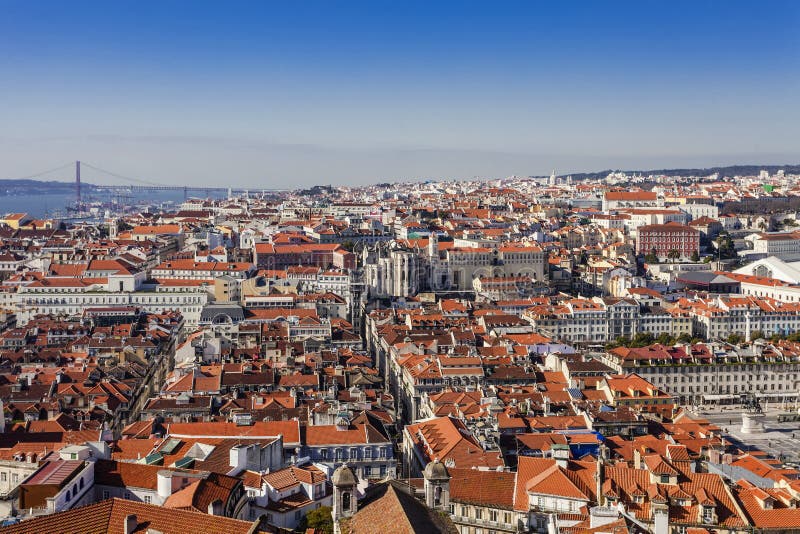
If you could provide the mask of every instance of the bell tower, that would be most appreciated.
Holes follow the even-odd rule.
[[[333,494],[333,505],[332,514],[334,525],[334,534],[340,534],[340,530],[339,521],[343,518],[353,517],[357,510],[357,479],[351,468],[345,463],[339,467],[334,471],[332,476]]]
[[[449,511],[449,494],[450,476],[446,467],[437,459],[427,464],[423,473],[424,481],[424,489],[426,506],[432,509],[438,509],[446,512]]]

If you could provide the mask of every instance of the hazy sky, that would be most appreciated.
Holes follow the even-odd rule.
[[[494,177],[615,168],[651,168],[742,163],[799,163],[800,155],[800,1],[519,2],[293,1],[18,1],[0,0],[0,178],[20,177],[78,159],[118,173],[164,183],[270,187],[444,177]],[[88,181],[121,182],[86,172]],[[69,179],[57,173],[44,178]]]

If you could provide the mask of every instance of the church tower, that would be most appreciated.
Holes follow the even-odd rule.
[[[351,468],[345,463],[339,467],[334,471],[332,476],[333,494],[333,506],[332,513],[334,525],[334,534],[340,534],[340,530],[339,521],[343,518],[353,517],[357,510],[357,479]]]
[[[438,234],[436,231],[432,231],[429,236],[428,245],[428,258],[438,258]]]
[[[444,464],[439,462],[438,458],[427,464],[423,472],[425,500],[427,506],[432,509],[437,509],[445,511],[449,511],[449,492],[450,476]]]

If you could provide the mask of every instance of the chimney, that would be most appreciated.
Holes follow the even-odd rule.
[[[605,453],[603,445],[601,445],[597,461],[597,470],[595,476],[597,501],[599,506],[603,506],[605,500],[603,496],[602,489],[604,481],[605,457],[604,459]]]
[[[669,534],[669,509],[667,505],[658,503],[658,504],[651,503],[651,512],[654,525],[653,534]]]
[[[633,456],[634,468],[637,469],[642,469],[641,453],[639,449],[635,447]]]
[[[160,470],[157,474],[157,490],[158,496],[165,499],[172,494],[172,472],[168,470]]]
[[[247,458],[248,446],[239,444],[231,448],[229,452],[229,463],[230,467],[235,469],[238,472],[245,470],[247,465]]]
[[[124,518],[123,533],[126,534],[133,534],[137,526],[138,526],[137,517],[135,514],[129,514]]]
[[[551,446],[551,452],[552,456],[556,461],[556,463],[560,468],[565,469],[568,467],[568,463],[570,456],[570,450],[568,445],[556,444]]]

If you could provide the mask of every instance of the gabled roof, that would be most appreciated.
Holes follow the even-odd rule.
[[[569,461],[566,468],[559,467],[556,460],[551,458],[536,458],[522,455],[519,459],[514,499],[514,509],[520,511],[528,511],[529,507],[528,493],[547,495],[561,496],[567,498],[586,501],[596,501],[594,475],[597,471],[596,462]]]
[[[514,491],[517,473],[505,471],[490,471],[474,469],[449,468],[450,480],[450,495],[451,501],[508,509],[512,509],[514,502]]]
[[[141,533],[156,531],[166,534],[184,534],[188,532],[216,532],[228,534],[249,534],[253,532],[269,532],[254,529],[254,523],[192,511],[177,510],[130,500],[114,498],[90,505],[27,520],[15,525],[2,527],[3,534],[71,534],[77,532],[84,534],[123,534],[128,516],[134,516],[137,525],[134,532]]]
[[[396,482],[386,482],[373,487],[359,504],[359,509],[354,516],[341,522],[341,529],[343,534],[377,533],[412,534],[424,533],[429,534],[458,532],[448,516],[429,509],[409,493]]]

